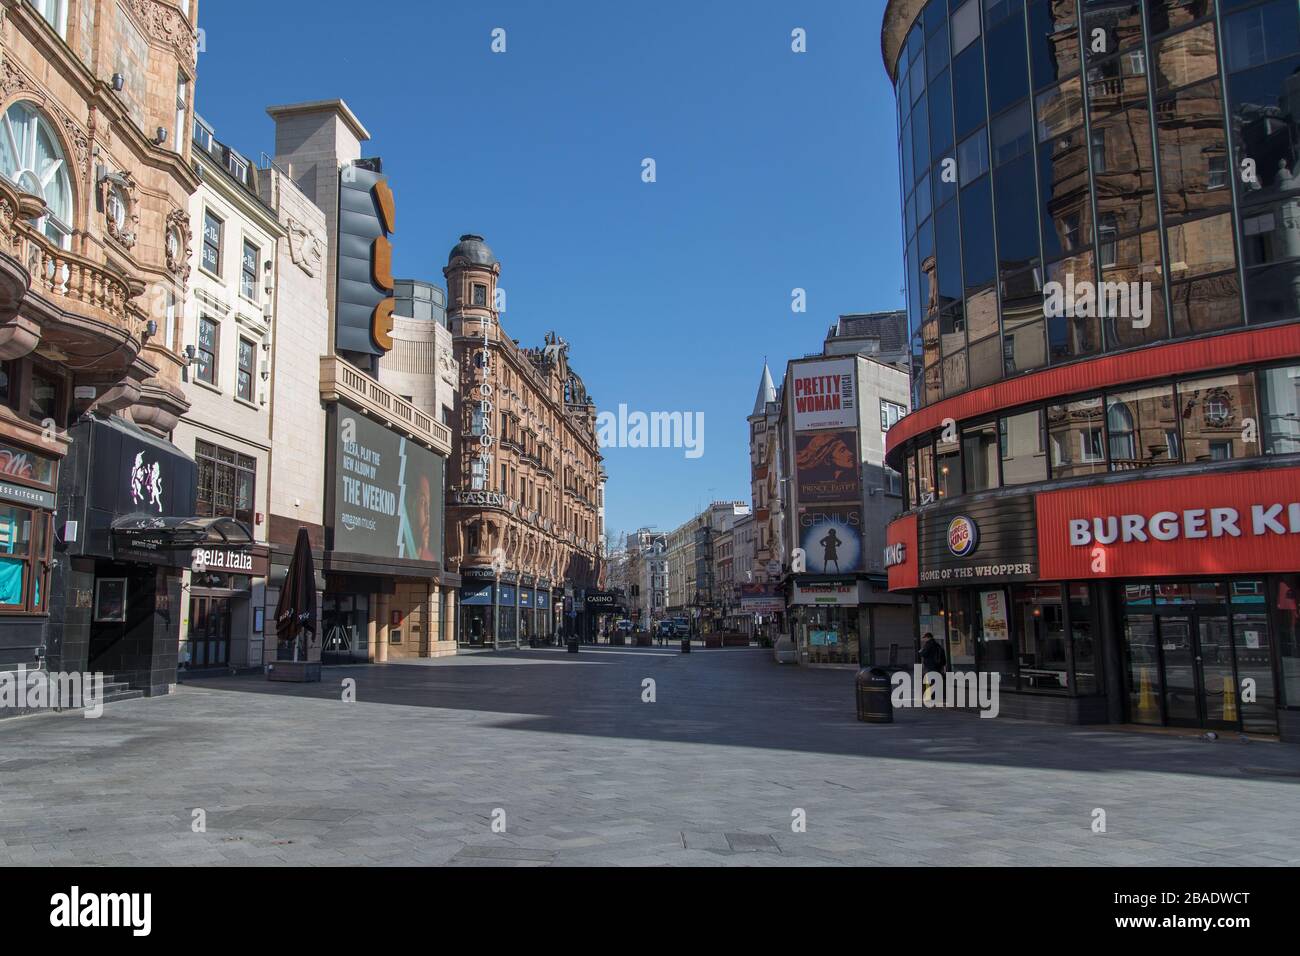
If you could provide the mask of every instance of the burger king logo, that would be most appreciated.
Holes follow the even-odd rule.
[[[950,520],[947,531],[947,542],[950,553],[957,557],[965,557],[974,552],[978,544],[978,528],[974,521],[968,517],[959,515]]]

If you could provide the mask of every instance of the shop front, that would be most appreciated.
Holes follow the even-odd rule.
[[[552,613],[551,591],[549,581],[541,578],[535,591],[535,607],[534,612],[535,630],[538,644],[545,645],[552,643],[554,636],[554,623]]]
[[[578,632],[584,642],[596,643],[602,633],[609,633],[613,627],[613,622],[623,617],[627,613],[619,593],[588,588],[584,589],[581,604],[583,610],[578,622]]]
[[[460,613],[460,627],[458,639],[461,646],[472,648],[492,647],[494,643],[496,620],[495,608],[496,604],[495,576],[490,569],[479,569],[461,568],[462,584],[459,595]]]
[[[51,585],[52,596],[57,594],[63,612],[51,620],[48,659],[50,671],[86,671],[108,673],[149,695],[168,693],[176,681],[182,600],[181,575],[191,562],[193,549],[210,545],[215,519],[195,518],[196,471],[194,461],[173,446],[120,417],[85,417],[70,430],[71,445],[59,478],[57,528],[62,529],[56,547],[58,561]]]
[[[929,632],[946,645],[950,669],[999,673],[1004,714],[1076,722],[1115,722],[1300,736],[1300,655],[1295,570],[1300,562],[1300,469],[1276,468],[1223,474],[1109,482],[1030,495],[995,497],[906,516],[890,525],[889,586],[913,593],[917,635]]]
[[[529,576],[522,576],[518,591],[519,641],[520,646],[526,646],[536,642],[536,630],[535,621],[536,599],[535,580]]]
[[[254,543],[247,527],[231,518],[214,523],[214,538],[224,529],[236,539],[196,549],[192,553],[188,580],[182,587],[188,598],[178,658],[178,670],[260,668],[263,658],[264,611],[259,594],[255,594],[254,583],[264,580],[269,570],[269,548]]]
[[[372,417],[340,402],[330,405],[327,414],[330,455],[326,487],[326,514],[332,517],[326,527],[320,569],[326,582],[320,603],[323,663],[385,661],[396,658],[438,656],[455,650],[454,638],[446,626],[454,617],[454,593],[462,578],[443,569],[443,499],[445,460],[442,456]],[[291,645],[278,646],[277,657],[292,653]]]
[[[860,610],[858,583],[852,578],[818,580],[809,578],[797,578],[792,582],[788,616],[793,639],[801,662],[812,664],[851,664],[859,662],[860,642],[868,638],[866,611]]]
[[[516,583],[517,576],[507,571],[502,577],[497,589],[497,626],[495,646],[499,648],[513,648],[519,645],[520,614],[518,605],[519,589]]]
[[[53,535],[51,531],[55,509],[59,461],[48,446],[42,453],[0,435],[0,671],[24,665],[30,668],[39,666],[45,652],[50,608],[50,579]],[[55,443],[54,447],[62,454],[62,443]]]

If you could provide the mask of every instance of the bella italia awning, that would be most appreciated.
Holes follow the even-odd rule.
[[[227,548],[248,546],[253,543],[252,533],[244,523],[229,517],[172,517],[136,513],[118,517],[110,525],[115,544],[137,551],[157,551],[190,550],[197,548]]]

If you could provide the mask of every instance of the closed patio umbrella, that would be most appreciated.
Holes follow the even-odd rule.
[[[298,650],[301,645],[304,661],[307,657],[307,649],[316,629],[316,600],[315,573],[309,537],[306,528],[299,528],[294,550],[278,602],[275,617],[278,637],[283,640],[290,639],[295,641],[294,660],[298,660]]]

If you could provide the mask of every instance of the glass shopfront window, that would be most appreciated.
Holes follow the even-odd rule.
[[[793,620],[796,642],[801,653],[806,653],[808,663],[839,663],[856,664],[859,660],[859,637],[865,644],[868,638],[868,615],[866,609],[844,606],[799,606],[794,611]]]
[[[1129,720],[1139,724],[1160,724],[1162,720],[1160,701],[1162,694],[1161,677],[1151,596],[1151,584],[1129,584],[1123,586],[1123,633],[1126,652],[1126,684]]]
[[[497,646],[517,644],[519,639],[518,624],[517,592],[515,587],[510,585],[499,585],[498,590],[498,609]]]
[[[1010,613],[1006,588],[989,588],[975,591],[973,595],[975,602],[975,631],[977,650],[978,670],[1000,674],[1000,686],[1010,689],[1015,687],[1015,658],[1012,640]]]
[[[460,612],[459,639],[462,644],[474,647],[491,646],[494,635],[494,584],[490,582],[464,584],[460,592]]]
[[[1232,642],[1231,656],[1235,659],[1236,671],[1234,683],[1237,688],[1243,687],[1248,680],[1252,682],[1255,690],[1251,700],[1244,694],[1240,694],[1240,718],[1245,732],[1277,733],[1277,704],[1270,637],[1267,585],[1263,580],[1232,581],[1229,588]]]
[[[321,607],[322,645],[322,661],[326,663],[346,663],[368,661],[370,652],[369,639],[370,614],[368,594],[327,593],[323,597]],[[191,607],[191,627],[200,622],[199,630],[205,642],[210,638],[218,640],[229,632],[229,614],[219,606]],[[277,648],[277,659],[293,660],[293,643],[279,642]]]
[[[1282,575],[1274,581],[1268,595],[1277,632],[1282,703],[1289,708],[1300,708],[1300,574]]]
[[[1069,614],[1069,623],[1075,671],[1074,686],[1076,695],[1090,695],[1098,693],[1101,684],[1100,679],[1098,649],[1094,640],[1094,626],[1089,585],[1076,583],[1067,585]]]
[[[967,605],[968,594],[965,590],[950,589],[944,593],[944,608],[946,612],[948,669],[955,670],[968,671],[976,669],[976,641],[972,615]]]
[[[1170,581],[1122,585],[1123,653],[1125,660],[1129,719],[1136,723],[1221,728],[1266,733],[1277,732],[1276,700],[1269,607],[1272,592],[1266,579]],[[1254,684],[1250,693],[1245,693],[1247,679]],[[1285,586],[1277,592],[1287,601]],[[1276,646],[1285,647],[1285,637]]]
[[[0,504],[0,613],[44,613],[48,589],[50,537],[47,533],[49,514],[42,511]]]
[[[1017,629],[1018,651],[1017,660],[1021,690],[1064,692],[1069,691],[1069,666],[1065,614],[1060,584],[1018,586],[1012,589],[1012,600]]]

